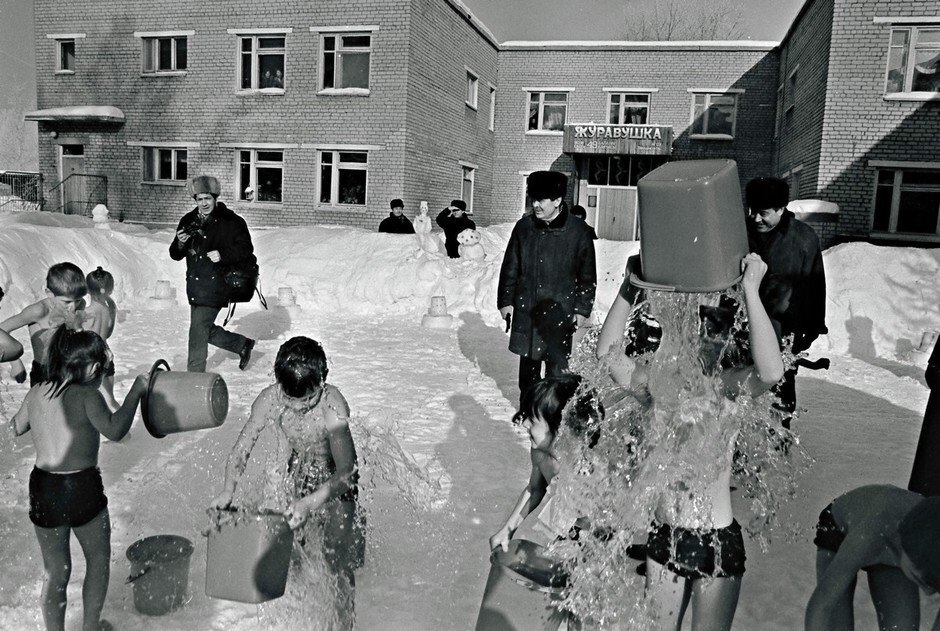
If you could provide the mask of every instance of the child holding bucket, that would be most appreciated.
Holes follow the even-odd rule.
[[[290,448],[290,455],[284,465],[284,484],[287,504],[285,515],[291,528],[295,529],[295,566],[299,566],[298,549],[322,555],[330,573],[335,579],[335,614],[341,628],[351,628],[354,620],[355,570],[362,566],[365,546],[363,527],[359,517],[357,488],[358,474],[357,455],[348,424],[350,412],[346,400],[337,388],[325,382],[328,372],[326,357],[321,345],[310,338],[299,336],[290,339],[281,346],[276,356],[274,368],[276,383],[265,388],[254,401],[249,418],[227,460],[223,493],[212,502],[215,507],[223,509],[232,507],[237,481],[245,470],[253,448],[265,427],[273,423]],[[318,545],[320,550],[309,550]]]
[[[96,270],[89,273],[86,277],[86,284],[90,300],[85,309],[85,320],[83,324],[84,329],[96,332],[103,339],[107,341],[113,333],[116,317],[117,306],[111,296],[114,289],[114,277],[99,265]],[[118,407],[113,395],[115,369],[113,360],[106,366],[104,376],[102,380],[107,401],[112,411]]]
[[[31,430],[37,459],[29,479],[30,519],[34,525],[42,556],[45,573],[41,598],[43,620],[48,630],[64,630],[67,586],[71,571],[69,541],[73,530],[81,546],[86,560],[86,572],[83,587],[83,630],[109,629],[110,625],[100,617],[108,587],[110,567],[110,521],[98,463],[100,435],[115,441],[122,439],[130,428],[139,402],[147,388],[147,375],[138,376],[120,408],[114,412],[109,411],[99,390],[103,369],[109,360],[107,347],[101,337],[90,331],[75,331],[60,325],[48,344],[48,363],[43,380],[30,389],[12,422],[17,437]]]

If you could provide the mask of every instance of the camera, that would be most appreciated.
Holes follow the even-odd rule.
[[[202,236],[204,233],[202,226],[199,222],[194,222],[182,228],[181,227],[181,232],[191,237],[198,235]]]

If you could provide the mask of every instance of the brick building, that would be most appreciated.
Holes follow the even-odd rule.
[[[500,42],[457,0],[252,1],[169,1],[156,5],[136,0],[67,3],[62,0],[36,0],[38,110],[26,117],[39,122],[40,160],[50,207],[84,212],[88,203],[104,200],[123,220],[173,222],[190,203],[184,186],[189,175],[212,172],[223,182],[223,198],[253,225],[341,224],[373,229],[388,212],[388,199],[401,196],[412,213],[420,200],[429,200],[433,212],[455,197],[467,200],[481,225],[516,219],[526,204],[523,178],[533,170],[552,168],[570,173],[569,202],[582,204],[603,238],[635,237],[635,185],[639,177],[667,159],[733,158],[743,180],[768,172],[790,179],[793,198],[818,198],[839,204],[839,214],[811,216],[826,241],[853,238],[939,243],[940,179],[940,89],[935,81],[940,55],[940,23],[935,3],[917,1],[807,0],[782,43],[740,42]]]

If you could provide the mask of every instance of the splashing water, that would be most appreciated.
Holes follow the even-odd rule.
[[[650,523],[657,521],[692,528],[712,528],[716,519],[732,510],[726,500],[734,458],[735,483],[750,503],[744,530],[765,548],[780,504],[795,493],[795,476],[807,459],[794,435],[771,412],[772,395],[736,396],[742,386],[730,378],[741,365],[741,333],[746,325],[745,308],[736,309],[730,331],[723,336],[701,335],[700,308],[719,305],[723,295],[743,305],[741,295],[730,291],[723,294],[673,294],[650,291],[648,312],[663,328],[658,350],[635,357],[635,371],[646,371],[646,388],[618,386],[609,378],[609,362],[595,360],[596,334],[587,335],[572,359],[572,369],[583,376],[582,390],[592,392],[605,409],[599,442],[592,449],[586,440],[563,425],[555,444],[562,468],[552,484],[559,502],[586,518],[591,527],[550,546],[570,571],[569,586],[563,606],[589,624],[602,628],[650,629],[653,614],[644,598],[644,585],[628,555],[628,546],[645,543]],[[605,360],[623,353],[632,340],[630,331]]]

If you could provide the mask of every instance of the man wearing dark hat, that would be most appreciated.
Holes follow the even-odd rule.
[[[498,285],[497,306],[502,316],[511,322],[509,350],[520,356],[519,385],[521,393],[542,377],[542,364],[545,363],[545,376],[556,375],[567,369],[573,333],[589,317],[593,307],[596,287],[596,270],[594,246],[590,229],[584,221],[571,215],[563,201],[567,188],[567,177],[562,173],[551,171],[536,171],[527,177],[527,193],[533,201],[533,213],[522,217],[513,228],[502,263]]]
[[[390,203],[391,211],[388,217],[384,219],[379,224],[378,232],[405,234],[414,234],[415,232],[412,222],[403,214],[404,204],[401,199],[393,199]]]
[[[239,355],[239,368],[243,370],[247,367],[255,341],[216,325],[215,321],[221,309],[227,306],[229,291],[224,278],[225,269],[251,266],[257,263],[246,221],[217,200],[220,193],[220,184],[214,176],[197,176],[190,181],[190,191],[197,206],[181,218],[175,237],[169,248],[170,257],[175,260],[187,259],[187,295],[191,310],[188,349],[187,371],[205,372],[209,343]]]
[[[454,199],[451,204],[440,212],[436,219],[437,224],[443,229],[445,236],[445,248],[450,258],[459,258],[459,243],[456,236],[466,229],[476,229],[475,222],[468,216],[466,203],[462,200]]]
[[[748,231],[751,250],[759,254],[769,267],[761,285],[761,297],[779,339],[793,335],[792,350],[794,354],[807,350],[818,336],[827,332],[825,321],[826,282],[822,255],[818,236],[810,226],[798,220],[786,206],[789,198],[789,187],[783,179],[759,177],[747,183],[745,196],[749,214]],[[782,424],[789,429],[790,417],[796,408],[795,368],[787,371],[776,390],[780,400],[779,406],[786,416]]]

